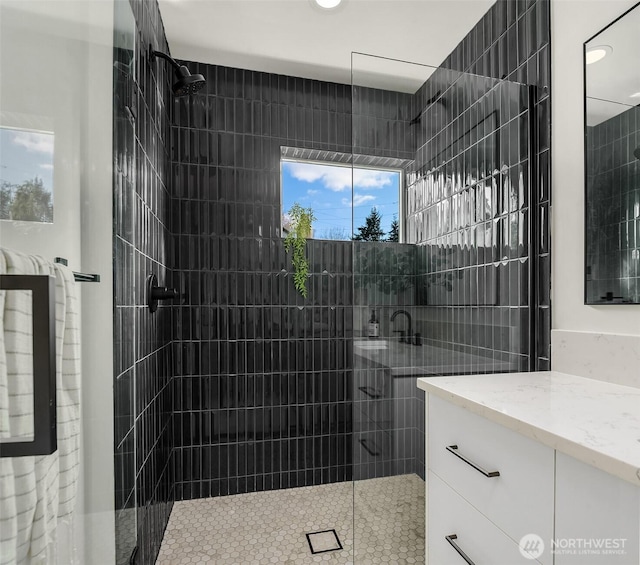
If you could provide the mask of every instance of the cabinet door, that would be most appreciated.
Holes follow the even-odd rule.
[[[555,565],[638,565],[640,561],[640,488],[561,453],[556,454],[556,502]]]

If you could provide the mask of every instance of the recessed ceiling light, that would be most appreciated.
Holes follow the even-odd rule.
[[[631,98],[640,98],[640,91],[630,95]]]
[[[607,45],[602,45],[589,48],[586,52],[586,65],[592,64],[601,60],[613,51],[612,47]]]
[[[335,8],[341,4],[342,0],[314,0],[317,5],[322,8],[327,9],[331,9]]]

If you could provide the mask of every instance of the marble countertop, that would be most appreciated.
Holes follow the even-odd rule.
[[[471,375],[418,379],[418,387],[455,404],[613,475],[640,487],[640,389],[575,376],[551,371],[547,372]]]
[[[390,368],[390,374],[395,377],[429,375],[436,375],[507,370],[511,368],[510,364],[505,361],[496,361],[491,358],[427,345],[417,346],[404,343],[400,343],[396,340],[375,340],[355,339],[354,344],[354,353],[363,358],[380,366]]]

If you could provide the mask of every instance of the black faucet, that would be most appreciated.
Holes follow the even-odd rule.
[[[405,334],[405,330],[394,330],[394,332],[400,333],[399,343],[406,343],[410,344],[412,341],[412,321],[411,316],[409,312],[405,310],[396,310],[392,315],[390,319],[393,323],[398,315],[403,314],[407,317],[407,328]]]

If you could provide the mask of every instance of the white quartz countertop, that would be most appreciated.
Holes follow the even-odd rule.
[[[540,442],[568,455],[636,485],[640,487],[640,389],[575,376],[551,371],[520,373],[454,376],[417,379],[419,388]]]

